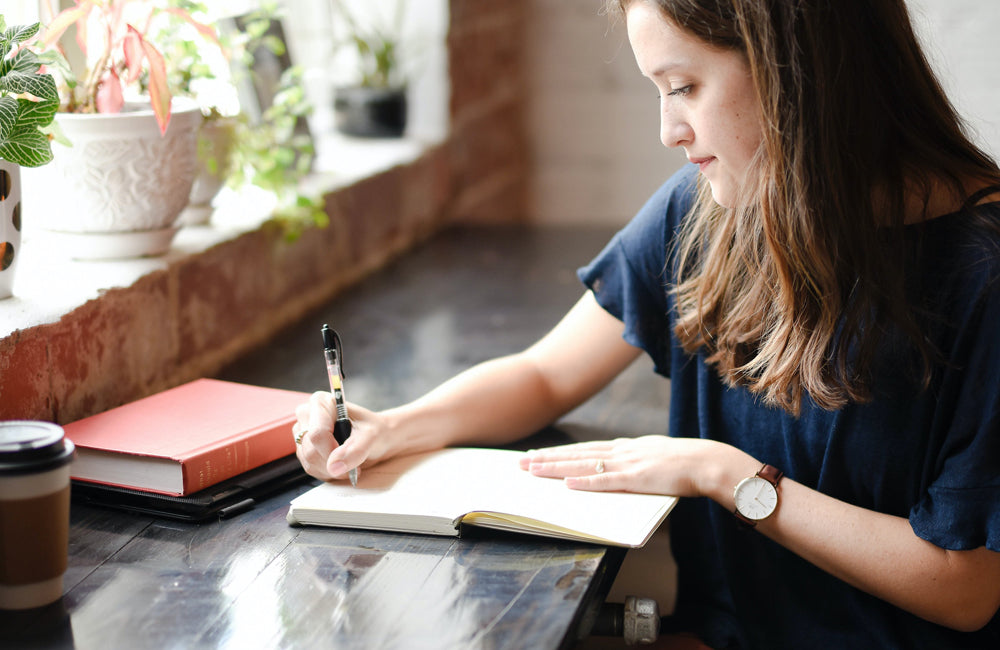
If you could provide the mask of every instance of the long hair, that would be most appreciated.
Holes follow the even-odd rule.
[[[907,258],[902,231],[909,205],[924,206],[924,218],[935,217],[925,208],[934,192],[949,192],[956,204],[968,195],[967,181],[1000,181],[996,163],[969,140],[962,121],[944,93],[918,43],[903,0],[610,0],[608,6],[620,12],[631,2],[651,2],[673,23],[710,45],[744,54],[760,104],[764,136],[747,180],[733,205],[725,209],[713,201],[704,184],[677,244],[676,334],[688,353],[702,348],[727,384],[744,386],[770,403],[798,415],[805,392],[817,405],[830,410],[872,398],[872,369],[877,350],[889,332],[902,334],[916,351],[926,387],[938,352],[923,336],[916,311],[906,292]]]

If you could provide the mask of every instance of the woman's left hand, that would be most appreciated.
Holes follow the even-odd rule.
[[[700,496],[705,494],[702,479],[719,453],[735,449],[719,442],[694,438],[676,438],[660,435],[651,435],[642,437],[580,443],[529,451],[520,461],[521,468],[541,477],[563,478],[567,486],[573,489],[597,491],[620,491],[663,494],[678,496]]]

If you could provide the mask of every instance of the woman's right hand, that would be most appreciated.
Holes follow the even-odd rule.
[[[382,418],[378,414],[355,404],[348,404],[348,410],[352,425],[351,435],[343,446],[338,444],[332,433],[336,415],[336,407],[332,394],[325,391],[317,391],[311,395],[309,401],[299,405],[296,409],[296,421],[293,426],[293,435],[299,437],[296,454],[306,472],[313,477],[323,480],[345,478],[349,470],[380,459],[386,455],[385,449],[378,450],[379,431],[383,428]]]

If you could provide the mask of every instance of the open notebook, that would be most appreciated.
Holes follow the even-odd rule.
[[[588,492],[568,489],[561,480],[536,477],[520,469],[517,461],[524,452],[479,448],[454,448],[397,458],[361,471],[357,489],[345,481],[325,483],[292,500],[287,517],[290,524],[330,526],[437,535],[458,535],[462,526],[469,525],[607,545],[642,547],[677,502],[675,497],[644,494]]]

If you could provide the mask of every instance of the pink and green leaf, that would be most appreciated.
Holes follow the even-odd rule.
[[[96,108],[99,113],[120,113],[124,105],[124,100],[121,81],[114,69],[109,69],[106,74],[102,77],[98,87],[95,99]]]
[[[78,4],[77,6],[66,9],[61,12],[50,22],[45,31],[45,35],[42,41],[42,47],[48,49],[58,42],[61,37],[70,26],[79,21],[85,21],[92,4],[89,0]]]
[[[135,82],[141,74],[142,70],[142,62],[145,57],[145,53],[142,46],[142,38],[138,31],[129,24],[127,33],[123,41],[123,50],[127,73],[126,82],[130,84]]]
[[[168,86],[166,65],[162,54],[150,43],[144,39],[141,39],[142,48],[147,59],[149,76],[148,85],[152,108],[160,128],[161,134],[165,133],[168,127],[171,115],[171,96]]]

